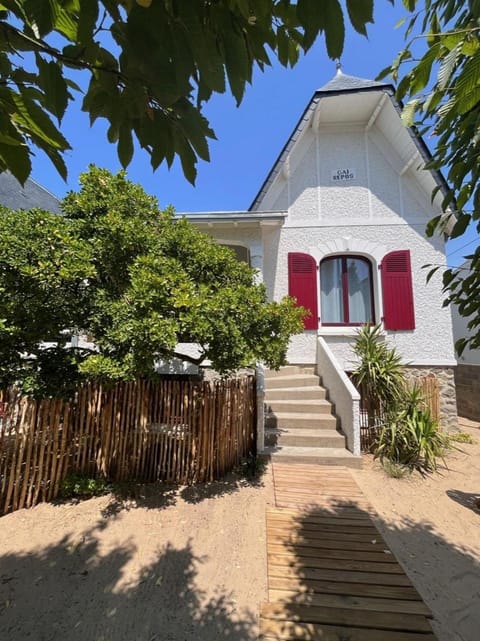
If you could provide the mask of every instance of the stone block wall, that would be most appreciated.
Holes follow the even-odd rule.
[[[429,375],[434,375],[437,379],[439,391],[439,405],[440,423],[443,428],[448,431],[453,431],[458,429],[457,407],[456,390],[454,372],[454,368],[425,366],[423,367],[406,367],[405,372],[408,379],[412,381],[421,379]],[[480,393],[480,377],[479,379],[479,395]]]
[[[480,421],[480,365],[468,364],[460,364],[456,367],[455,374],[455,380],[457,397],[458,415],[476,421]]]

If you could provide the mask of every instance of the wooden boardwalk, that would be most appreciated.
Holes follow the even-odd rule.
[[[347,468],[273,463],[275,507],[267,510],[268,602],[262,606],[260,618],[260,638],[264,640],[343,641],[436,641],[430,625],[431,613],[379,533],[370,516],[374,511]]]

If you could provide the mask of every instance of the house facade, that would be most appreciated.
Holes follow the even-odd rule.
[[[349,397],[340,389],[347,373],[354,368],[352,345],[358,327],[365,322],[380,323],[386,341],[397,348],[410,376],[415,378],[433,374],[439,383],[441,422],[449,429],[456,424],[454,372],[455,361],[450,310],[442,306],[440,273],[426,283],[427,270],[424,265],[445,265],[445,238],[439,235],[427,239],[425,232],[426,222],[441,212],[442,189],[446,186],[441,175],[421,169],[429,155],[426,146],[414,131],[404,127],[391,85],[355,78],[339,71],[334,79],[315,93],[247,212],[185,214],[190,221],[221,243],[236,248],[237,254],[255,267],[271,298],[277,300],[289,294],[310,311],[303,333],[292,338],[288,354],[289,363],[315,366],[320,377],[330,383],[330,396],[339,413],[349,413]],[[358,438],[351,437],[348,448],[358,450]],[[432,202],[432,190],[440,188]]]

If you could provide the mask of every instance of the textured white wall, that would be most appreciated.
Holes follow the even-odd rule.
[[[427,286],[425,264],[445,265],[444,240],[440,237],[426,239],[424,232],[426,223],[435,213],[428,195],[417,178],[416,169],[419,161],[405,169],[392,149],[375,129],[368,133],[360,130],[315,132],[310,128],[305,131],[300,142],[291,152],[287,170],[281,173],[265,198],[265,204],[271,197],[283,202],[288,195],[288,217],[284,227],[269,238],[264,247],[264,277],[268,290],[276,300],[288,293],[287,253],[301,251],[313,255],[318,262],[325,256],[338,253],[363,255],[372,260],[376,321],[381,319],[383,305],[378,267],[387,252],[408,248],[411,252],[416,326],[414,331],[386,332],[387,340],[397,347],[406,363],[430,365],[454,365],[452,329],[450,311],[442,307],[441,280],[438,272]],[[350,345],[353,339],[353,329],[326,328],[320,331],[345,369],[351,369]],[[303,336],[292,338],[289,357],[292,362],[313,363],[316,358],[316,345],[307,331]],[[343,167],[355,169],[355,180],[340,185],[332,182],[332,171]]]

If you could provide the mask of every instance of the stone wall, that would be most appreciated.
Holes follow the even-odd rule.
[[[458,364],[455,373],[455,379],[457,398],[458,414],[463,417],[480,422],[480,365],[468,364]]]
[[[456,391],[454,373],[454,368],[447,368],[426,366],[424,367],[406,367],[405,371],[408,379],[411,380],[421,379],[430,374],[434,375],[438,381],[439,395],[440,424],[446,430],[450,431],[458,429]],[[480,391],[480,377],[479,379],[479,393]]]

